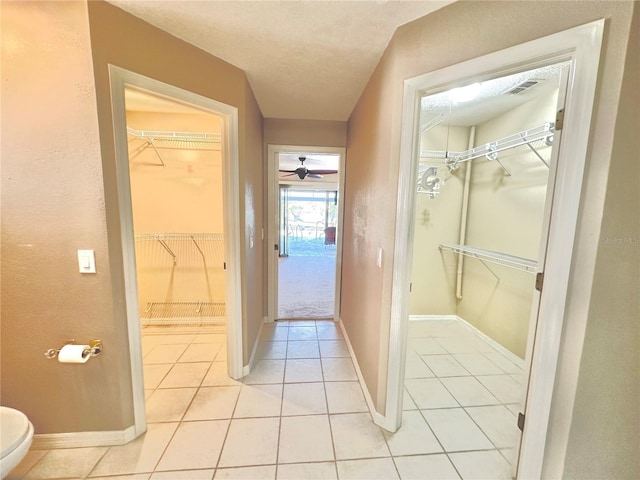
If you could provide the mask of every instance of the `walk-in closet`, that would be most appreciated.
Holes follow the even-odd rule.
[[[221,120],[215,116],[186,106],[134,91],[127,91],[127,127],[129,150],[130,179],[136,252],[136,263],[140,316],[142,326],[185,325],[224,325],[225,303],[223,208],[221,152]]]
[[[528,376],[526,361],[531,321],[536,319],[537,303],[535,295],[537,264],[548,225],[549,205],[548,185],[555,168],[556,122],[563,120],[557,114],[564,94],[563,81],[566,77],[566,64],[556,64],[439,92],[427,93],[421,98],[418,171],[416,190],[413,252],[405,386],[405,410],[421,409],[447,451],[477,451],[495,464],[496,471],[507,478],[519,445],[518,424]]]

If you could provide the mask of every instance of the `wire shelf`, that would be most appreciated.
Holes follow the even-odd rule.
[[[162,131],[152,130],[138,130],[131,127],[127,127],[127,131],[130,136],[141,139],[151,144],[157,148],[204,150],[221,150],[221,135],[212,133],[188,132]]]
[[[461,254],[481,261],[503,266],[525,272],[530,273],[536,273],[537,267],[537,261],[504,253],[464,245],[448,244],[442,244],[438,247],[442,250],[446,250]]]

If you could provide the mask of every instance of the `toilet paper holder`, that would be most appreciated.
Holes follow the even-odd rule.
[[[84,357],[89,356],[91,357],[99,355],[103,349],[103,345],[102,340],[98,339],[89,341],[89,347],[83,350],[82,355]],[[61,349],[48,349],[44,354],[45,358],[51,359],[55,358],[59,353]],[[72,339],[72,340],[67,341],[65,345],[76,344],[76,341]]]

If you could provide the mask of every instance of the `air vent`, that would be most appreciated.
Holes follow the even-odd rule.
[[[506,94],[517,95],[533,87],[544,80],[536,79],[530,79],[523,82],[504,93]]]

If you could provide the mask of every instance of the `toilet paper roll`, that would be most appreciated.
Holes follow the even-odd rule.
[[[90,355],[83,356],[83,351],[88,350],[90,347],[87,345],[82,345],[70,344],[62,347],[58,354],[58,361],[62,363],[86,363],[90,357]]]

